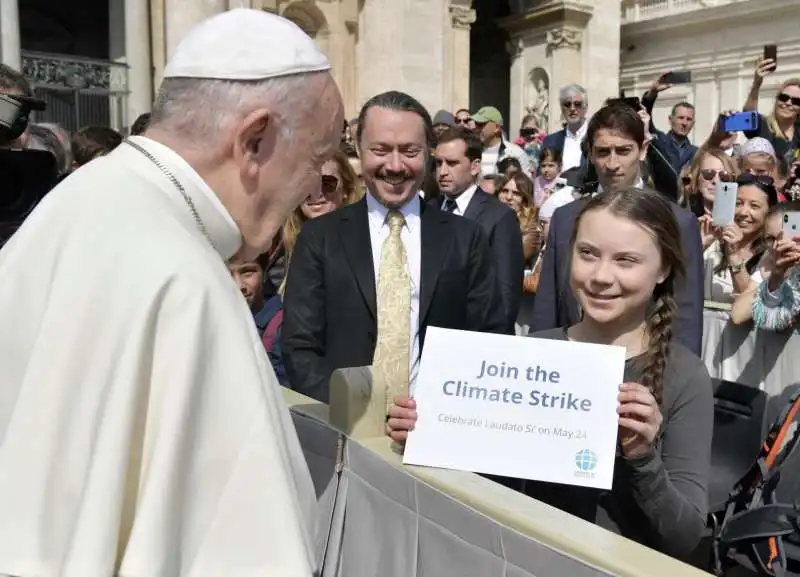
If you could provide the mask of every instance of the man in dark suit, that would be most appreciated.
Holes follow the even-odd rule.
[[[488,240],[506,315],[506,333],[513,334],[521,299],[524,270],[524,259],[519,222],[513,210],[477,186],[476,181],[481,170],[482,143],[472,132],[456,127],[441,134],[435,153],[437,182],[441,195],[433,201],[444,211],[477,221],[482,227]]]
[[[599,185],[595,193],[631,186],[643,187],[640,165],[646,154],[645,126],[637,112],[629,107],[618,103],[602,107],[588,123],[587,138],[590,159],[596,170]],[[580,319],[580,310],[570,288],[570,275],[571,241],[576,219],[588,199],[580,199],[558,208],[551,219],[545,254],[535,302],[531,330],[538,331],[575,324]],[[698,221],[690,212],[674,204],[674,212],[680,226],[688,276],[678,286],[676,297],[678,307],[675,337],[699,356],[701,352],[703,317],[703,290],[704,266]]]
[[[432,122],[425,108],[412,97],[395,91],[375,96],[363,106],[359,119],[357,137],[367,195],[357,203],[303,224],[288,268],[283,337],[284,362],[291,386],[299,392],[327,403],[331,372],[337,368],[373,365],[374,374],[383,362],[385,354],[395,355],[393,367],[401,369],[406,394],[412,393],[427,326],[500,333],[505,332],[506,320],[488,246],[480,225],[421,202],[418,192],[426,171],[432,139]],[[397,377],[382,367],[382,378]],[[393,351],[384,350],[391,341]]]

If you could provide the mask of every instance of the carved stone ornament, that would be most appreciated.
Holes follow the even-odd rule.
[[[552,30],[547,32],[547,45],[548,49],[554,49],[567,48],[580,49],[582,42],[582,31],[566,28]]]
[[[450,11],[452,22],[452,27],[460,29],[468,29],[475,23],[477,16],[475,10],[468,7],[469,6],[452,5],[450,7]]]
[[[515,60],[523,55],[524,49],[525,48],[524,41],[520,38],[513,38],[506,43],[506,49],[510,56],[512,60]]]

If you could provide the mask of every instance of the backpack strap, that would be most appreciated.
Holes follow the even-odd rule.
[[[265,329],[262,341],[267,352],[271,352],[277,339],[278,333],[282,325],[284,315],[284,311],[281,307],[272,318],[267,325]]]

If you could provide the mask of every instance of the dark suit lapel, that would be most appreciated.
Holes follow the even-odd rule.
[[[479,188],[477,188],[463,216],[466,218],[473,220],[477,220],[479,216],[485,209],[489,201],[490,195]]]
[[[421,211],[421,231],[420,235],[421,243],[420,320],[421,326],[424,322],[431,304],[438,279],[449,250],[451,240],[448,228],[448,218],[446,214],[432,207],[423,205]]]
[[[374,318],[377,318],[376,309],[375,275],[369,226],[366,204],[366,200],[362,199],[358,203],[340,211],[340,217],[343,222],[339,232],[340,238],[349,264],[365,301]]]

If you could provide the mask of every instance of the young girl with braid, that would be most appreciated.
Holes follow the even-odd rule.
[[[618,399],[618,445],[612,490],[606,491],[568,485],[526,481],[526,494],[674,557],[686,558],[701,540],[707,516],[707,494],[713,422],[713,402],[711,381],[702,361],[672,337],[675,285],[682,281],[685,269],[679,228],[668,200],[657,192],[630,187],[595,195],[580,212],[570,244],[570,284],[583,312],[581,320],[572,326],[535,333],[533,337],[620,346],[626,348],[625,382],[620,385]],[[398,397],[387,421],[387,433],[401,444],[417,418],[413,399]]]

